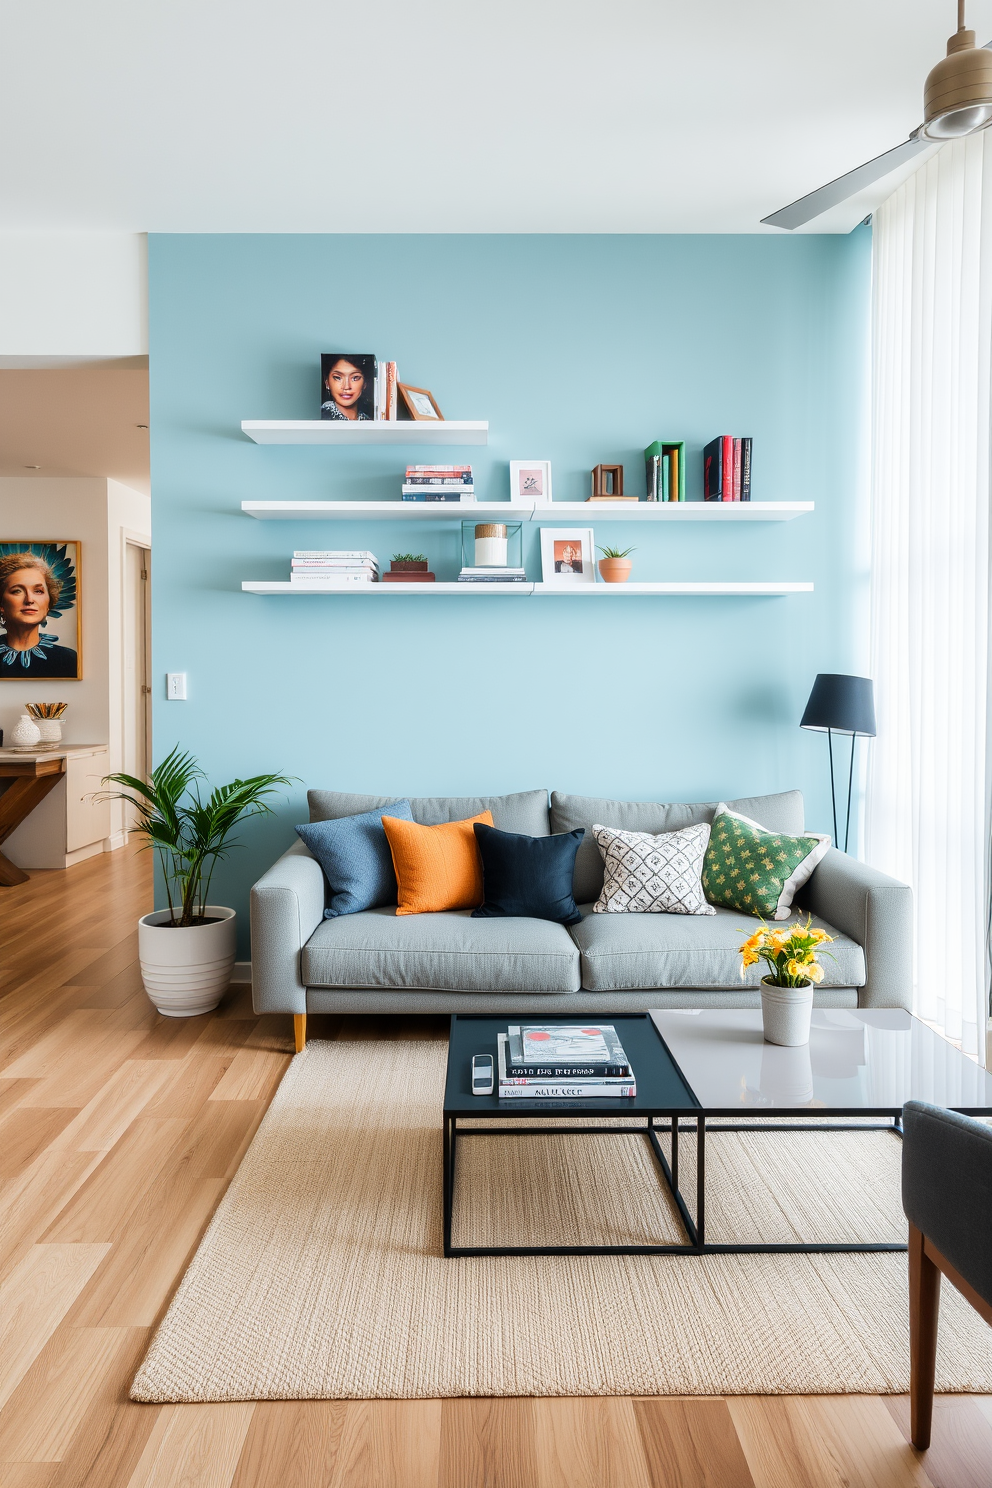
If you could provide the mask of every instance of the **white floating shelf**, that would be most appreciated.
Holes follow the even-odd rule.
[[[419,597],[493,595],[534,596],[565,598],[584,597],[613,598],[647,596],[776,596],[813,592],[814,586],[812,582],[670,582],[611,584],[600,583],[567,587],[539,582],[469,584],[457,582],[415,583],[379,583],[344,586],[302,586],[286,581],[242,581],[242,591],[263,595],[381,597],[402,595]]]
[[[259,520],[459,521],[474,518],[544,523],[653,522],[657,523],[695,521],[713,522],[787,521],[814,511],[814,502],[803,501],[724,503],[691,502],[622,504],[553,502],[541,505],[506,502],[482,503],[415,502],[393,501],[242,501],[242,512]],[[373,427],[352,424],[352,428]]]
[[[243,420],[241,430],[256,443],[270,445],[343,445],[357,447],[372,445],[414,446],[425,445],[487,445],[489,425],[487,421],[426,420],[422,421],[352,421],[342,420]]]
[[[394,501],[318,501],[304,502],[242,501],[242,512],[261,520],[321,520],[402,521],[411,519],[428,521],[499,520],[530,521],[533,509],[530,504],[494,503],[408,502]]]

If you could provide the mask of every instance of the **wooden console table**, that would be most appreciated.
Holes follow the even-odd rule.
[[[98,749],[103,757],[106,746],[61,745],[54,750],[21,752],[10,749],[0,749],[0,782],[9,782],[0,793],[0,845],[4,842],[29,815],[67,775],[68,761],[76,756],[89,757]],[[28,881],[28,874],[0,852],[0,887],[14,886]],[[104,807],[100,814],[108,814],[107,829],[94,828],[102,838],[109,829],[109,814]],[[77,770],[85,761],[81,759],[73,766]],[[62,856],[57,866],[65,866],[65,860]],[[88,835],[84,830],[83,837],[88,841]]]

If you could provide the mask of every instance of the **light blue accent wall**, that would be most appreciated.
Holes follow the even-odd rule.
[[[797,727],[815,673],[866,670],[867,561],[866,524],[870,231],[843,236],[151,236],[149,246],[155,758],[178,742],[196,752],[213,782],[272,769],[300,778],[275,820],[248,828],[244,849],[218,871],[213,900],[246,909],[248,887],[306,820],[304,785],[391,794],[491,793],[543,786],[637,800],[710,799],[802,787],[811,829],[831,830],[825,740]],[[786,524],[629,526],[589,508],[598,543],[636,543],[635,579],[812,579],[814,595],[763,599],[632,599],[256,597],[240,593],[241,579],[285,579],[294,547],[372,547],[384,564],[394,550],[423,548],[440,579],[457,575],[456,532],[406,524],[260,523],[240,514],[242,499],[397,498],[406,461],[471,459],[481,500],[506,498],[511,458],[550,458],[557,499],[584,500],[596,462],[624,463],[629,489],[643,490],[642,448],[657,437],[686,439],[689,498],[701,498],[701,446],[721,432],[754,437],[754,500],[814,499],[816,514]],[[239,431],[242,418],[315,418],[321,351],[345,349],[397,359],[402,379],[432,389],[446,417],[490,420],[487,449],[257,447]],[[188,702],[165,702],[165,672],[188,673]],[[540,577],[538,524],[524,530],[528,577]]]

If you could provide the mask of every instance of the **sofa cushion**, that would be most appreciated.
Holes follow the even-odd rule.
[[[807,881],[830,847],[830,837],[822,834],[797,835],[767,831],[748,817],[727,809],[721,804],[715,817],[702,875],[706,897],[713,904],[780,921],[791,917],[794,896]]]
[[[422,825],[432,825],[474,817],[489,809],[496,829],[535,835],[549,835],[548,795],[544,789],[499,796],[469,797],[409,797],[413,820]],[[360,794],[312,789],[307,792],[311,822],[355,815],[388,806],[398,796]]]
[[[551,832],[558,833],[585,827],[586,836],[577,853],[574,881],[574,895],[579,904],[595,900],[602,891],[604,876],[602,859],[592,834],[594,823],[625,830],[660,834],[703,822],[711,825],[718,803],[649,803],[585,797],[551,792]],[[768,830],[798,834],[804,830],[803,796],[799,790],[726,802],[726,806],[757,821]],[[353,807],[354,811],[371,809],[379,800],[361,797],[365,805]],[[418,802],[412,801],[415,820]],[[494,812],[495,825],[501,825]]]
[[[310,852],[317,858],[325,875],[330,893],[324,916],[330,918],[396,902],[397,884],[390,847],[383,827],[381,812],[368,812],[354,816],[298,825],[295,830]],[[389,804],[389,814],[411,821],[410,801],[401,800]]]
[[[761,922],[736,910],[717,909],[714,916],[636,914],[632,915],[591,914],[583,906],[583,919],[569,930],[582,954],[582,989],[598,992],[677,987],[737,989],[741,987],[739,945]],[[823,957],[825,975],[821,987],[857,987],[865,984],[865,962],[862,947],[815,915],[812,921],[835,939],[828,948],[834,959]],[[758,986],[763,967],[751,967],[744,984]]]
[[[604,883],[602,892],[593,907],[593,913],[713,914],[714,910],[704,895],[701,874],[711,828],[706,823],[699,823],[673,832],[657,834],[625,831],[597,825],[593,830],[604,861]]]
[[[474,917],[532,917],[569,925],[580,918],[572,890],[575,854],[583,835],[582,829],[558,836],[509,833],[477,823],[474,830],[482,862],[484,886],[484,903],[473,911]]]
[[[307,986],[481,992],[571,993],[580,990],[579,953],[566,928],[544,920],[525,918],[474,919],[467,910],[398,917],[393,909],[379,909],[321,922],[302,951],[302,979]]]
[[[416,915],[424,913],[477,908],[483,901],[482,863],[473,827],[477,822],[492,826],[492,815],[487,811],[477,817],[462,821],[424,825],[383,814],[382,822],[392,856],[397,882],[397,915]]]

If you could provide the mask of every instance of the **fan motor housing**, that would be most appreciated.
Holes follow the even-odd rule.
[[[937,63],[927,77],[924,92],[924,106],[925,124],[952,110],[985,104],[992,105],[992,50],[975,47],[975,31],[961,30],[949,39],[947,56]]]

